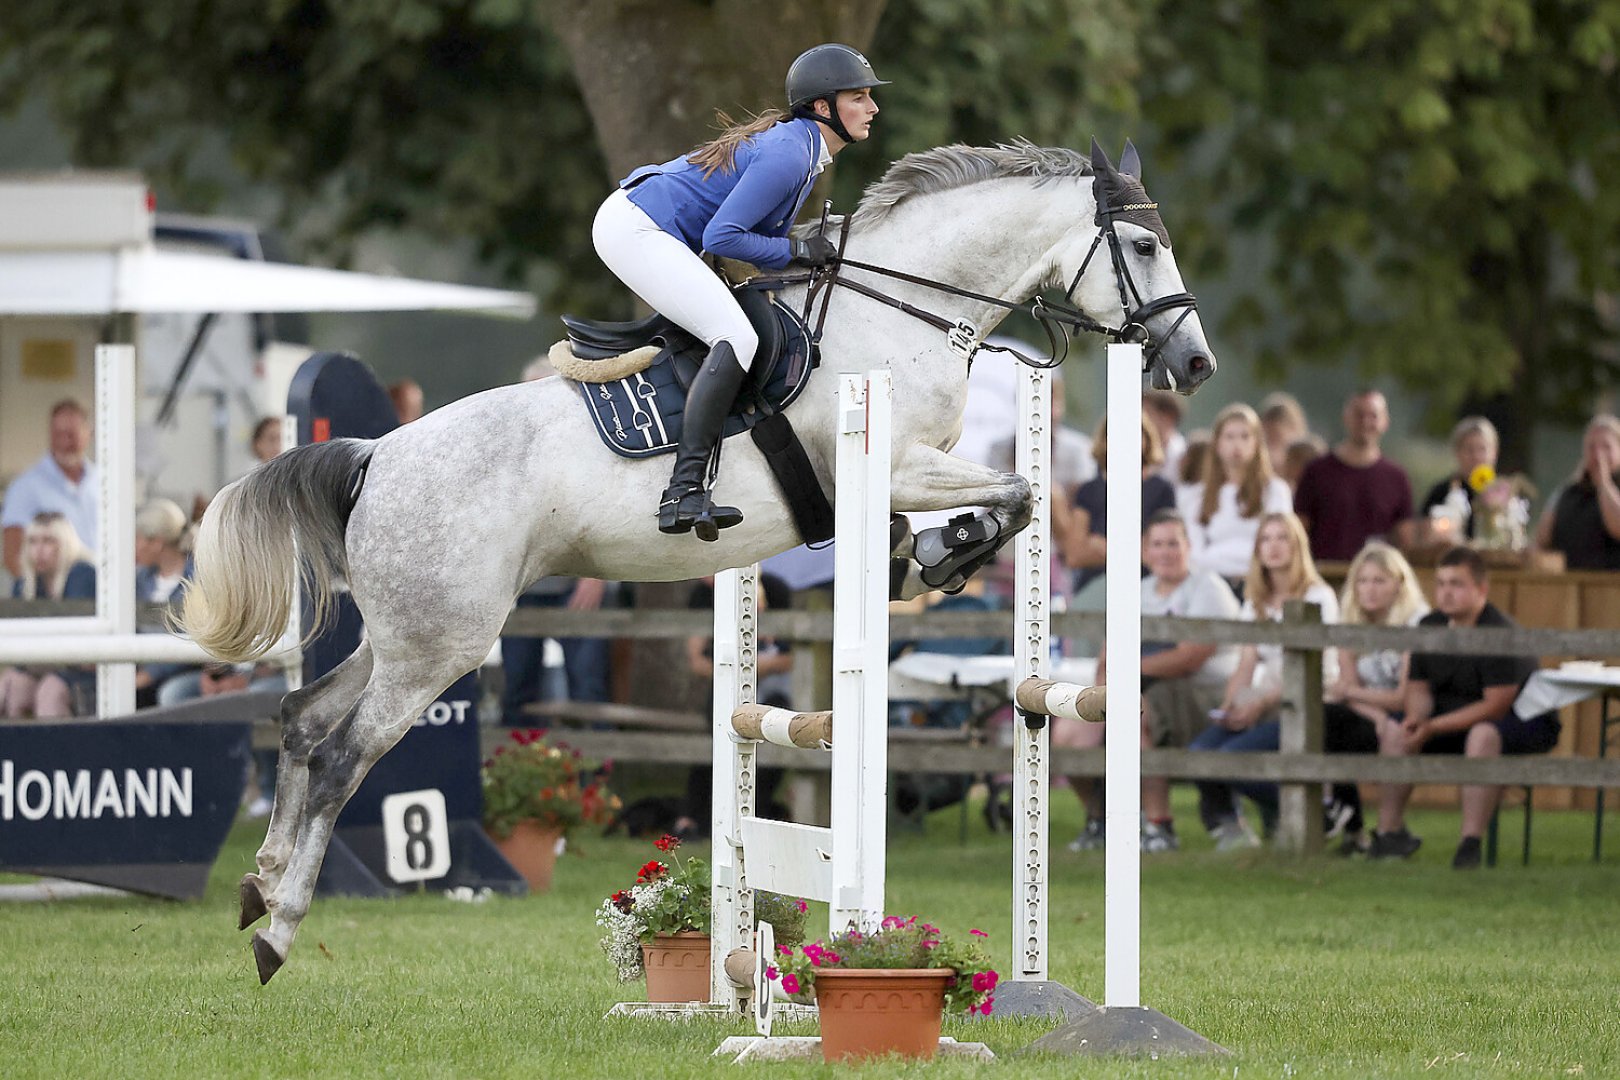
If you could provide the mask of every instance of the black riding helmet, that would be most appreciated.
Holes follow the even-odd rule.
[[[832,43],[815,46],[801,54],[791,65],[786,78],[786,96],[793,116],[815,119],[828,124],[838,136],[847,143],[854,142],[838,115],[836,96],[839,91],[888,85],[888,81],[879,79],[868,60],[857,50],[847,45]],[[819,117],[812,107],[817,100],[828,101],[830,117]]]

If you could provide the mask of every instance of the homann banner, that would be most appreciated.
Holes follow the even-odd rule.
[[[240,803],[249,751],[251,724],[238,721],[88,721],[0,723],[0,869],[62,877],[178,899],[199,897]]]

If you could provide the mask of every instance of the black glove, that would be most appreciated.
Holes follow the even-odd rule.
[[[818,233],[803,239],[796,239],[791,242],[792,255],[790,261],[812,267],[822,267],[834,261],[838,255],[836,246],[824,236]]]

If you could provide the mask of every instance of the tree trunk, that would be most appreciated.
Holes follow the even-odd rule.
[[[640,165],[668,160],[714,136],[717,108],[738,119],[770,107],[783,108],[786,69],[800,52],[822,42],[844,42],[864,51],[874,36],[885,0],[825,0],[812,4],[764,4],[740,0],[537,0],[548,22],[566,48],[612,176],[617,179]],[[635,641],[633,670],[659,676],[633,678],[629,695],[634,703],[663,707],[679,701],[707,711],[708,702],[688,670],[684,641]],[[685,606],[687,584],[644,584],[637,588],[637,607]]]
[[[549,23],[566,47],[610,169],[619,178],[641,164],[667,160],[713,136],[715,109],[725,110],[735,118],[770,107],[784,107],[783,86],[788,65],[804,48],[834,40],[865,50],[873,38],[884,0],[826,0],[813,4],[759,4],[746,0],[539,0]]]

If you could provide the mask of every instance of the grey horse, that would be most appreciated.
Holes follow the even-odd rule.
[[[658,532],[655,512],[668,465],[618,457],[600,443],[572,384],[556,377],[472,395],[374,441],[340,440],[300,447],[268,462],[219,493],[201,523],[181,624],[210,654],[235,662],[262,656],[283,633],[296,600],[298,565],[319,618],[345,585],[365,620],[366,639],[337,669],[285,697],[274,809],[255,872],[241,882],[241,927],[271,916],[251,941],[262,983],[282,967],[309,906],[336,817],[370,768],[449,684],[484,661],[520,591],[545,574],[632,580],[684,580],[755,562],[800,543],[765,462],[750,439],[727,440],[715,499],[744,509],[746,519],[711,543]],[[1091,156],[1019,142],[990,148],[951,146],[902,157],[865,193],[849,224],[846,258],[951,285],[953,293],[846,267],[843,276],[987,334],[1008,310],[1051,288],[1099,325],[1131,326],[1150,340],[1152,385],[1189,393],[1214,372],[1215,361],[1176,265],[1164,225],[1142,187],[1137,153],[1128,145],[1117,170],[1094,143]],[[961,433],[969,365],[934,326],[850,289],[833,292],[821,346],[824,361],[790,415],[825,491],[833,495],[835,372],[887,367],[893,378],[891,510],[898,513],[983,506],[1006,541],[1030,520],[1028,482],[948,454]],[[901,591],[910,596],[926,590],[913,563]],[[800,285],[784,293],[790,305],[804,299]],[[362,463],[366,474],[357,497],[352,488]],[[976,362],[1013,362],[986,352]]]

